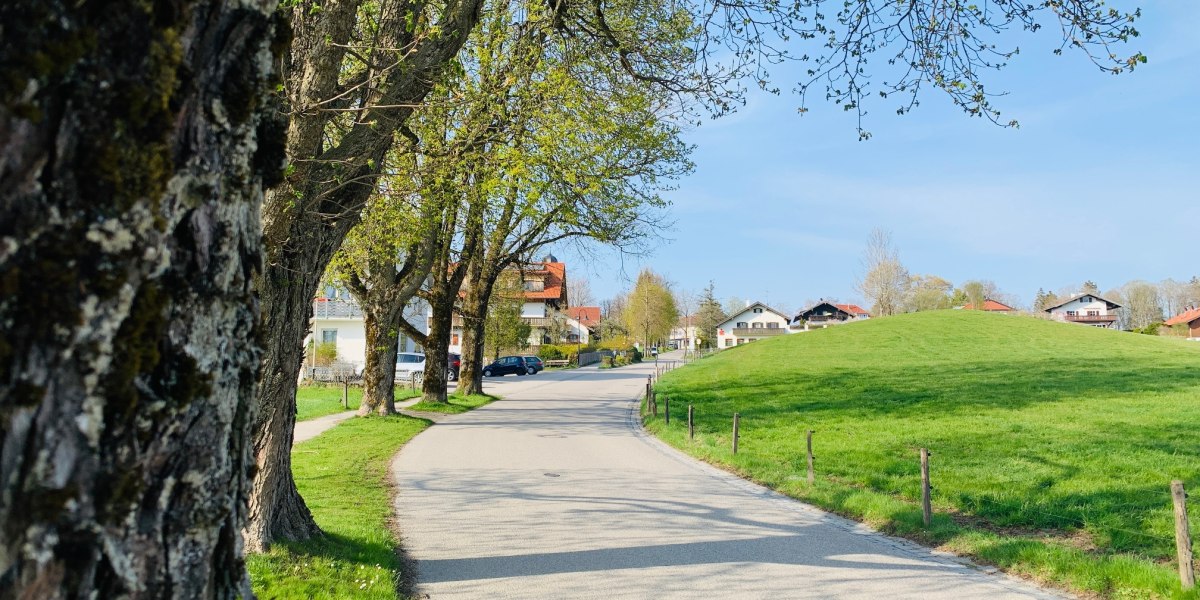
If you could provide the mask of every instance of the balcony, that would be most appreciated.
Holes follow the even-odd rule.
[[[1116,321],[1118,317],[1114,314],[1108,315],[1063,315],[1064,320],[1071,322],[1090,323],[1107,323]]]
[[[313,301],[313,319],[359,319],[363,318],[363,313],[362,309],[356,302],[348,300],[318,298]]]
[[[732,329],[732,335],[739,337],[764,337],[782,335],[787,333],[786,328],[736,328]]]
[[[814,323],[839,322],[847,320],[847,317],[840,315],[813,315],[806,319],[807,322]]]

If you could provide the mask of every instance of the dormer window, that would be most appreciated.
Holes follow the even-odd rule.
[[[763,311],[763,309],[761,308],[756,308],[752,311],[756,314],[761,314]]]

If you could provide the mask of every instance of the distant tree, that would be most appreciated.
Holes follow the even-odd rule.
[[[484,337],[485,351],[495,359],[505,350],[524,350],[528,345],[531,327],[521,316],[523,301],[523,289],[521,278],[518,273],[511,271],[498,280],[489,302],[484,324]]]
[[[571,327],[568,322],[566,316],[560,311],[556,309],[552,309],[548,313],[545,319],[545,325],[543,331],[544,338],[543,343],[559,344],[566,341],[567,337],[571,332]]]
[[[864,272],[855,287],[868,301],[872,302],[872,314],[879,316],[893,315],[900,311],[909,282],[909,273],[900,261],[898,251],[893,244],[890,232],[877,228],[870,233],[862,261]]]
[[[726,318],[727,313],[722,308],[720,302],[716,300],[714,293],[714,284],[710,281],[698,302],[696,322],[698,342],[705,347],[715,347],[717,328]]]
[[[585,277],[570,277],[567,282],[567,301],[569,306],[594,306],[596,300],[592,293],[589,280]]]
[[[935,275],[912,275],[910,279],[904,303],[904,311],[909,312],[944,309],[951,307],[951,292],[954,286],[948,281]]]
[[[725,301],[722,307],[723,310],[726,315],[733,315],[744,310],[748,303],[748,301],[737,296],[730,296]]]
[[[667,337],[678,319],[678,311],[674,297],[664,279],[649,269],[645,269],[640,273],[633,289],[629,295],[623,316],[627,330],[647,347],[651,346]]]
[[[1122,309],[1118,310],[1118,326],[1122,329],[1142,329],[1163,320],[1163,313],[1159,289],[1155,284],[1143,281],[1132,281],[1110,294],[1123,304]]]
[[[1090,293],[1099,294],[1100,288],[1095,282],[1091,280],[1087,280],[1082,284],[1081,291],[1085,293]]]
[[[983,310],[985,302],[989,298],[987,285],[983,281],[972,280],[963,284],[961,288],[967,300],[967,305],[976,310]]]

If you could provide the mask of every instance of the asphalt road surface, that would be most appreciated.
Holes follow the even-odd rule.
[[[652,364],[606,370],[592,368],[486,380],[485,389],[505,399],[468,413],[445,419],[411,441],[396,458],[391,470],[399,491],[395,504],[404,546],[417,567],[418,592],[433,599],[460,598],[1062,598],[1057,594],[905,541],[877,534],[862,526],[786,498],[687,457],[644,434],[637,424],[637,402]]]

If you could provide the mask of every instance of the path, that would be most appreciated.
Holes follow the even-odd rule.
[[[609,370],[586,369],[488,381],[489,391],[505,399],[447,419],[413,439],[398,455],[391,468],[399,489],[396,508],[407,552],[417,563],[419,593],[439,598],[1050,598],[1061,597],[1001,574],[990,574],[961,560],[869,531],[864,527],[785,498],[689,458],[641,433],[635,403],[653,364]]]

